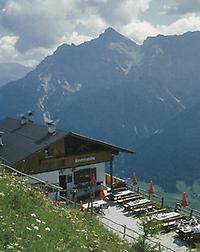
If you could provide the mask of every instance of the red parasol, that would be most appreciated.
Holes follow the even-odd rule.
[[[182,196],[181,203],[182,207],[186,207],[188,205],[186,193],[184,192]]]
[[[156,193],[155,192],[154,188],[153,183],[154,182],[150,181],[150,185],[148,191],[149,195],[152,194]]]
[[[94,174],[93,174],[90,182],[91,186],[95,187],[97,183],[97,181]]]
[[[103,188],[103,186],[101,186],[99,196],[100,200],[105,200],[106,198]]]
[[[135,172],[132,177],[132,183],[133,185],[137,185],[138,181],[137,183],[137,178],[135,174]]]

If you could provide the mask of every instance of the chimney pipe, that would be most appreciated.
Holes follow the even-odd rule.
[[[3,146],[3,142],[2,137],[4,133],[5,132],[0,131],[0,146]]]
[[[33,122],[33,112],[32,111],[29,111],[27,112],[28,116],[28,122]]]
[[[48,134],[52,135],[56,133],[56,127],[54,122],[53,121],[52,119],[51,121],[49,121],[47,122]]]
[[[20,117],[21,121],[19,122],[21,122],[21,126],[25,125],[27,121],[26,122],[26,118],[24,114],[21,114]]]

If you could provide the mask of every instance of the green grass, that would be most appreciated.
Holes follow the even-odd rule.
[[[72,251],[76,252],[81,251],[116,251],[132,251],[128,243],[121,240],[116,236],[110,232],[90,213],[83,213],[79,211],[59,206],[49,201],[42,193],[35,189],[30,187],[26,182],[16,177],[0,171],[0,251],[21,251],[32,252],[39,251],[43,252],[60,251]]]

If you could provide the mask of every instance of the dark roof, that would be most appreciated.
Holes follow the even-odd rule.
[[[24,125],[21,125],[20,120],[15,119],[11,118],[7,118],[0,121],[0,131],[4,132],[3,139],[3,146],[0,146],[0,159],[9,164],[13,164],[19,161],[24,159],[33,153],[42,149],[43,149],[52,143],[57,141],[67,136],[71,136],[101,145],[110,149],[116,152],[120,152],[134,153],[133,151],[112,145],[104,142],[79,135],[75,133],[58,130],[56,130],[56,134],[52,135],[49,135],[46,126],[37,124],[36,123],[28,122]]]
[[[42,126],[35,123],[29,122],[22,126],[21,125],[20,120],[15,119],[11,118],[6,118],[0,122],[0,131],[4,131],[3,140],[3,145],[0,149],[0,159],[6,161],[11,164],[21,160],[35,152],[64,137],[68,133],[61,131],[57,131],[55,135],[49,135],[46,126]]]
[[[105,147],[112,149],[113,151],[120,152],[131,153],[131,154],[135,153],[135,152],[129,149],[124,148],[105,142],[92,138],[87,137],[73,132],[71,132],[67,135],[70,135],[83,140],[93,143],[99,144]]]

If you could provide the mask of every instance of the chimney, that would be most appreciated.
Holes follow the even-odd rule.
[[[4,133],[5,132],[0,131],[0,147],[3,146],[3,142],[2,137]]]
[[[20,120],[21,126],[22,126],[26,124],[27,120],[24,114],[22,114],[21,113],[20,118],[21,122]]]
[[[51,120],[47,122],[48,134],[52,135],[56,133],[56,127],[54,122],[52,121],[54,120]]]
[[[27,120],[28,118],[28,122],[33,122],[33,112],[32,111],[28,111],[27,113],[28,117]]]

